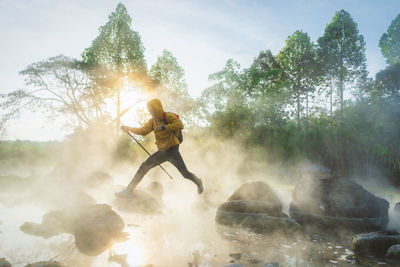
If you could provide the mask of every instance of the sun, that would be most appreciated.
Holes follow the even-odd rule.
[[[145,114],[147,113],[146,103],[148,99],[143,89],[133,83],[124,83],[121,89],[120,100],[120,105],[121,123],[132,124],[132,122],[137,122],[147,118]],[[110,114],[112,119],[115,119],[117,115],[117,104],[116,97],[106,100],[106,105],[105,109],[108,114]]]
[[[122,243],[118,243],[113,246],[113,249],[116,253],[120,255],[125,254],[127,255],[127,262],[130,266],[134,266],[143,265],[145,264],[144,250],[140,247],[139,243],[132,239]]]

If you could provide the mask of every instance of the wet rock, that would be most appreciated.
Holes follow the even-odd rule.
[[[393,261],[400,262],[400,244],[396,245],[394,245],[389,248],[386,254],[385,258],[388,260]]]
[[[356,255],[363,256],[376,257],[380,258],[384,257],[388,249],[392,246],[400,243],[400,234],[395,231],[383,231],[379,232],[375,232],[363,234],[356,235],[352,240],[352,249]]]
[[[95,171],[88,176],[86,183],[87,186],[94,187],[100,186],[104,184],[111,184],[113,183],[113,179],[108,173],[101,171]]]
[[[228,255],[235,260],[240,260],[241,256],[242,258],[242,253],[232,253]]]
[[[399,214],[400,214],[400,202],[397,202],[394,207],[394,211]]]
[[[121,242],[126,240],[127,234],[122,232],[125,226],[123,221],[119,215],[113,211],[109,205],[103,204],[97,204],[84,207],[80,209],[71,209],[55,211],[50,212],[43,216],[41,224],[26,222],[19,229],[28,234],[41,236],[47,238],[62,233],[70,233],[75,235],[75,243],[80,252],[90,256],[96,256],[100,254],[117,242]]]
[[[76,217],[73,226],[75,239],[75,243],[80,252],[90,256],[96,256],[100,254],[117,242],[122,242],[127,240],[127,233],[122,232],[125,225],[120,216],[112,210],[110,206],[105,204],[97,204],[99,205],[94,205],[80,211]]]
[[[345,177],[334,176],[322,179],[312,179],[301,181],[295,188],[293,195],[293,200],[290,205],[290,216],[307,229],[311,230],[332,231],[344,229],[355,232],[367,232],[381,230],[385,229],[388,222],[388,211],[389,205],[388,201],[375,196],[356,183]]]
[[[55,261],[42,261],[40,262],[34,263],[26,265],[25,267],[63,267],[63,265]]]
[[[265,263],[259,266],[262,267],[279,267],[279,264],[277,262],[274,262],[270,263]]]
[[[86,206],[93,205],[97,204],[97,202],[93,197],[86,193],[82,191],[79,191],[69,196],[70,204],[65,207],[70,208],[72,208]]]
[[[234,264],[230,264],[223,267],[247,267],[241,264],[233,263]]]
[[[228,226],[236,226],[248,228],[257,232],[262,232],[281,231],[288,233],[300,229],[299,225],[282,212],[282,205],[279,199],[270,187],[264,182],[257,181],[244,184],[235,191],[227,201],[218,207],[216,217],[216,223]]]
[[[44,215],[42,219],[42,223],[38,223],[26,222],[20,227],[20,230],[27,234],[33,235],[40,236],[46,239],[59,234],[64,233],[73,233],[73,228],[75,217],[74,211],[69,210],[59,210],[55,211],[51,211]]]
[[[112,204],[119,210],[126,212],[132,212],[150,214],[159,213],[162,207],[158,199],[151,194],[147,193],[147,192],[136,189],[134,192],[132,199],[128,199],[116,197]]]
[[[12,265],[4,258],[0,258],[0,267],[11,267]]]

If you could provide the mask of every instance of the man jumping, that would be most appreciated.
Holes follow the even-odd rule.
[[[160,100],[156,99],[152,99],[147,103],[147,107],[152,117],[142,128],[135,128],[126,126],[122,126],[121,129],[126,132],[132,132],[132,133],[144,136],[154,131],[156,143],[158,151],[153,154],[144,162],[143,162],[133,178],[128,185],[127,188],[119,192],[115,193],[116,196],[126,198],[131,198],[136,187],[150,169],[164,162],[168,161],[174,165],[177,168],[184,178],[190,180],[197,185],[198,192],[200,195],[203,191],[203,187],[202,180],[188,170],[179,151],[179,146],[180,142],[178,138],[179,132],[183,129],[183,125],[180,119],[173,114],[164,111]]]

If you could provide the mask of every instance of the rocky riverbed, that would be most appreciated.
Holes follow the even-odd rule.
[[[26,222],[40,224],[52,222],[51,218],[45,216],[50,211],[39,205],[40,201],[27,201],[26,190],[22,193],[14,192],[3,196],[0,211],[2,215],[0,227],[0,258],[4,258],[14,266],[25,266],[30,263],[45,261],[54,261],[66,266],[125,266],[225,266],[234,264],[245,266],[309,266],[397,266],[397,264],[380,257],[372,258],[354,254],[352,240],[355,235],[348,232],[335,232],[331,233],[304,231],[304,225],[299,226],[295,223],[278,227],[273,231],[264,231],[259,227],[270,226],[271,220],[280,219],[289,220],[287,207],[292,199],[282,198],[282,194],[292,195],[292,191],[273,193],[276,185],[267,185],[252,181],[248,185],[244,184],[217,205],[212,205],[208,195],[198,196],[189,184],[181,183],[168,184],[166,190],[160,190],[160,185],[151,184],[142,186],[140,195],[131,202],[116,200],[112,194],[119,187],[109,187],[85,191],[99,204],[106,203],[123,221],[125,228],[117,227],[119,232],[129,232],[129,241],[119,242],[95,256],[88,256],[77,247],[74,233],[70,231],[62,231],[46,238],[22,232],[20,228]],[[226,214],[222,213],[223,220],[215,219],[225,210],[233,212],[235,223],[226,224]],[[245,192],[253,188],[257,189],[251,197]],[[144,197],[146,205],[140,200],[140,196]],[[281,233],[289,230],[289,235]],[[271,197],[265,197],[267,191]]]

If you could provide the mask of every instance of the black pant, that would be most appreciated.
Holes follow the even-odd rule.
[[[192,181],[197,185],[197,184],[200,179],[196,177],[193,173],[189,172],[187,168],[179,151],[179,145],[172,147],[165,151],[158,151],[153,154],[144,162],[143,162],[133,178],[128,185],[128,189],[133,191],[149,170],[158,165],[164,162],[168,161],[174,165],[179,171],[183,177]]]

